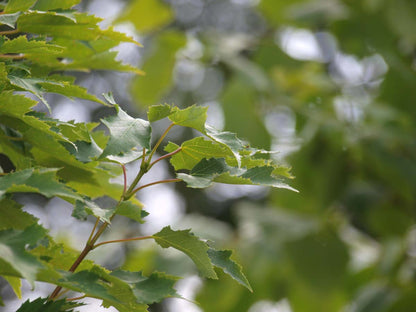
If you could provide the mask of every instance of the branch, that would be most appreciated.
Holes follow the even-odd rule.
[[[20,60],[25,58],[25,55],[23,54],[0,54],[0,58],[7,59]]]
[[[0,35],[10,35],[15,34],[20,32],[20,30],[18,29],[13,29],[15,30],[0,31]]]

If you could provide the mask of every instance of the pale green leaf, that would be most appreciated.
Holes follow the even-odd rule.
[[[18,277],[19,276],[28,280],[33,286],[37,273],[43,266],[37,259],[37,258],[26,251],[26,246],[34,245],[46,236],[46,230],[40,225],[35,224],[23,230],[4,230],[0,231],[0,275],[5,275]]]
[[[176,292],[176,291],[173,287],[175,283],[179,278],[174,276],[170,276],[160,272],[153,273],[148,277],[143,276],[141,272],[132,272],[126,271],[119,270],[111,272],[111,275],[116,277],[128,283],[133,290],[133,292],[139,303],[150,304],[161,301],[165,298],[170,297],[180,297]]]
[[[218,279],[207,253],[208,249],[207,244],[202,241],[195,236],[188,230],[184,230],[174,231],[169,227],[165,227],[159,232],[153,235],[152,236],[159,245],[164,248],[172,247],[183,252],[191,258],[196,265],[203,276],[209,278]]]
[[[115,214],[124,216],[141,223],[143,223],[143,222],[142,218],[148,214],[146,212],[142,210],[142,205],[139,205],[130,201],[124,201],[119,204],[118,205]]]
[[[140,0],[135,0],[130,2],[130,3],[124,11],[125,12],[116,22],[124,21],[128,21],[133,23],[135,27],[138,31],[143,33],[151,31],[155,31],[172,21],[173,17],[173,13],[169,6],[159,0],[148,0],[144,1]]]
[[[176,107],[171,106],[167,104],[161,104],[159,105],[153,105],[148,108],[148,112],[147,113],[148,119],[151,123],[169,116],[175,108]]]
[[[225,273],[229,275],[239,283],[244,286],[252,292],[252,289],[247,279],[243,273],[241,266],[231,259],[232,251],[230,250],[217,250],[210,248],[208,251],[208,255],[210,258],[213,265],[222,269]]]
[[[102,158],[108,155],[117,155],[129,152],[136,147],[140,147],[150,149],[151,130],[150,123],[142,119],[132,117],[125,113],[118,105],[114,105],[117,111],[117,115],[109,117],[101,121],[110,129],[110,138],[101,156]]]
[[[46,84],[53,85],[63,86],[62,83],[46,79],[32,78],[19,77],[11,75],[8,75],[8,78],[11,84],[18,87],[22,89],[30,92],[38,97],[47,107],[50,112],[51,110],[49,105],[43,96],[43,93],[44,89],[42,88],[42,84]]]
[[[63,51],[62,47],[52,44],[48,43],[45,41],[31,40],[29,41],[26,36],[20,36],[11,40],[6,40],[0,47],[0,53],[24,53],[26,57],[31,54],[58,54]]]
[[[8,26],[12,28],[16,28],[15,27],[16,22],[19,17],[21,13],[19,12],[11,14],[4,14],[0,15],[0,24],[3,24]]]
[[[207,113],[208,107],[205,107],[193,105],[189,107],[181,110],[179,109],[174,109],[172,113],[168,117],[174,124],[186,127],[190,127],[195,129],[201,132],[201,133],[205,133],[205,122],[207,117]]]
[[[18,299],[22,299],[21,285],[22,287],[21,279],[17,277],[9,276],[3,276],[3,277],[9,284],[13,290],[16,295]]]
[[[5,193],[24,192],[31,192],[38,193],[50,198],[50,197],[57,196],[67,199],[71,199],[82,200],[82,198],[76,193],[70,189],[64,184],[57,181],[56,174],[57,169],[45,168],[40,168],[38,169],[32,168],[27,169],[8,174],[4,176],[0,177],[0,199]]]
[[[233,154],[223,145],[216,142],[207,140],[202,137],[198,137],[193,139],[186,141],[181,145],[181,151],[171,157],[170,161],[176,170],[186,169],[190,170],[200,161],[204,158],[229,158],[232,163],[236,165],[237,163],[233,158]],[[178,148],[179,146],[174,145],[173,143],[169,143],[164,149],[168,152],[172,152]]]
[[[32,11],[21,16],[20,16],[17,22],[17,28],[24,32],[48,35],[73,39],[78,40],[93,40],[98,38],[101,31],[97,24],[102,19],[83,13],[77,13],[74,15],[69,16],[65,14],[59,14],[59,12],[52,12]],[[76,21],[73,20],[75,15]]]
[[[4,10],[5,13],[12,13],[20,11],[24,11],[32,7],[37,0],[9,0]]]
[[[55,10],[58,9],[69,9],[80,2],[82,0],[38,0],[33,8],[33,9],[41,11]]]
[[[143,70],[147,75],[144,77],[138,77],[134,79],[131,88],[132,95],[139,105],[148,106],[160,102],[161,98],[168,92],[172,85],[172,74],[174,66],[176,62],[176,52],[186,44],[186,38],[183,33],[172,31],[166,31],[154,38],[154,53],[146,60],[143,66]]]

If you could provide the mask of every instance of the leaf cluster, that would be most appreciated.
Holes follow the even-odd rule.
[[[115,241],[98,242],[101,235],[108,227],[115,216],[120,215],[141,223],[147,214],[135,196],[138,191],[153,184],[184,181],[191,188],[205,188],[214,183],[261,185],[291,189],[285,182],[291,177],[287,169],[275,163],[268,152],[252,148],[231,132],[218,131],[206,124],[207,108],[194,106],[183,109],[168,105],[151,106],[148,111],[148,120],[132,117],[117,104],[110,94],[105,95],[106,103],[74,83],[74,78],[63,74],[66,71],[114,70],[141,73],[138,69],[120,63],[111,49],[122,42],[138,43],[125,35],[110,28],[103,30],[97,25],[101,20],[94,16],[71,9],[78,1],[35,0],[31,1],[10,0],[5,4],[0,4],[0,36],[0,153],[11,162],[13,168],[0,172],[0,275],[6,279],[20,298],[22,277],[34,285],[35,281],[47,282],[58,286],[47,300],[40,298],[23,304],[19,311],[70,311],[79,305],[57,299],[62,293],[63,288],[82,294],[79,298],[89,297],[101,299],[105,307],[113,306],[120,311],[147,311],[148,305],[168,297],[179,297],[173,286],[178,278],[157,271],[145,277],[143,273],[118,270],[110,271],[84,258],[90,251],[104,244],[137,240],[152,239],[163,248],[171,247],[180,250],[191,258],[203,277],[218,279],[215,267],[219,268],[251,291],[251,286],[242,272],[241,267],[230,258],[232,251],[216,250],[187,230],[173,230],[168,226],[152,236],[122,239]],[[15,193],[36,193],[48,198],[58,197],[73,205],[73,217],[84,221],[90,215],[97,219],[83,250],[78,252],[55,242],[38,220],[24,211],[16,201]],[[33,109],[39,102],[28,97],[30,92],[50,109],[45,93],[57,93],[67,97],[91,100],[114,108],[114,114],[101,120],[109,133],[95,130],[100,123],[63,122]],[[171,142],[164,147],[166,154],[153,161],[154,155],[173,126],[189,127],[204,135],[178,144]],[[138,186],[141,179],[157,162],[168,158],[176,172],[176,178]],[[153,145],[151,123],[167,117],[172,123]],[[136,179],[127,186],[125,165],[134,161],[138,164]],[[119,201],[110,208],[102,208],[95,200],[104,195]],[[109,181],[122,173],[124,177],[122,186]]]

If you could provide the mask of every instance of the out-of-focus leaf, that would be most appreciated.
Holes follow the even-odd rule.
[[[157,30],[172,21],[173,14],[170,8],[160,0],[148,0],[144,1],[140,0],[131,1],[129,5],[124,11],[125,13],[115,22],[121,22],[128,21],[133,23],[137,31],[144,33]]]
[[[270,149],[271,141],[271,137],[259,115],[259,106],[256,99],[256,92],[250,84],[246,83],[240,79],[236,79],[229,82],[227,87],[221,99],[223,111],[224,111],[225,125],[224,127],[228,130],[237,133],[243,139],[248,141],[258,147],[266,149]]]
[[[12,28],[16,28],[15,27],[16,22],[19,17],[21,13],[19,12],[11,14],[4,14],[0,15],[0,24],[3,24],[8,26]]]
[[[18,299],[22,299],[21,285],[22,287],[21,279],[17,277],[9,276],[3,276],[3,277],[9,284],[13,290],[16,295]]]
[[[34,6],[33,9],[41,11],[53,10],[60,9],[69,9],[80,2],[80,0],[38,0]]]
[[[186,41],[185,36],[181,33],[173,31],[166,31],[155,38],[155,53],[150,56],[146,61],[143,67],[143,71],[146,73],[146,77],[137,77],[133,82],[131,88],[134,98],[139,105],[146,106],[158,103],[163,96],[163,95],[167,93],[172,85],[172,72],[176,59],[175,55],[178,50],[184,46]]]
[[[20,11],[24,11],[32,7],[37,0],[10,0],[7,4],[4,10],[5,13],[14,13]]]
[[[159,232],[153,235],[152,236],[159,245],[164,248],[172,247],[181,251],[188,255],[193,261],[196,265],[203,276],[210,278],[217,279],[217,276],[214,270],[210,259],[207,253],[209,248],[208,249],[208,245],[199,239],[188,230],[184,230],[174,231],[169,227],[165,227]]]

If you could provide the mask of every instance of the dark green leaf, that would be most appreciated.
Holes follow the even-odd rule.
[[[189,231],[191,230],[184,230],[174,231],[169,227],[165,227],[159,232],[153,235],[152,236],[159,245],[164,248],[172,247],[181,251],[188,255],[193,261],[196,265],[203,276],[215,279],[218,278],[212,266],[210,259],[207,254],[208,248],[207,244],[200,240]]]
[[[69,302],[64,299],[51,301],[46,298],[38,298],[30,302],[29,299],[22,304],[22,306],[15,312],[70,312],[74,311],[73,308],[79,307],[85,304],[73,302]]]
[[[222,269],[225,273],[229,275],[239,283],[244,286],[252,292],[253,291],[247,279],[243,273],[241,266],[234,261],[230,259],[232,252],[231,250],[217,250],[210,248],[208,251],[208,255],[210,258],[213,265]]]
[[[133,290],[133,292],[139,303],[150,304],[161,301],[165,298],[170,297],[180,297],[176,292],[176,291],[173,287],[175,283],[178,279],[178,277],[170,276],[159,272],[153,273],[148,277],[143,276],[141,272],[133,272],[118,270],[119,271],[114,271],[110,274],[128,283]]]

